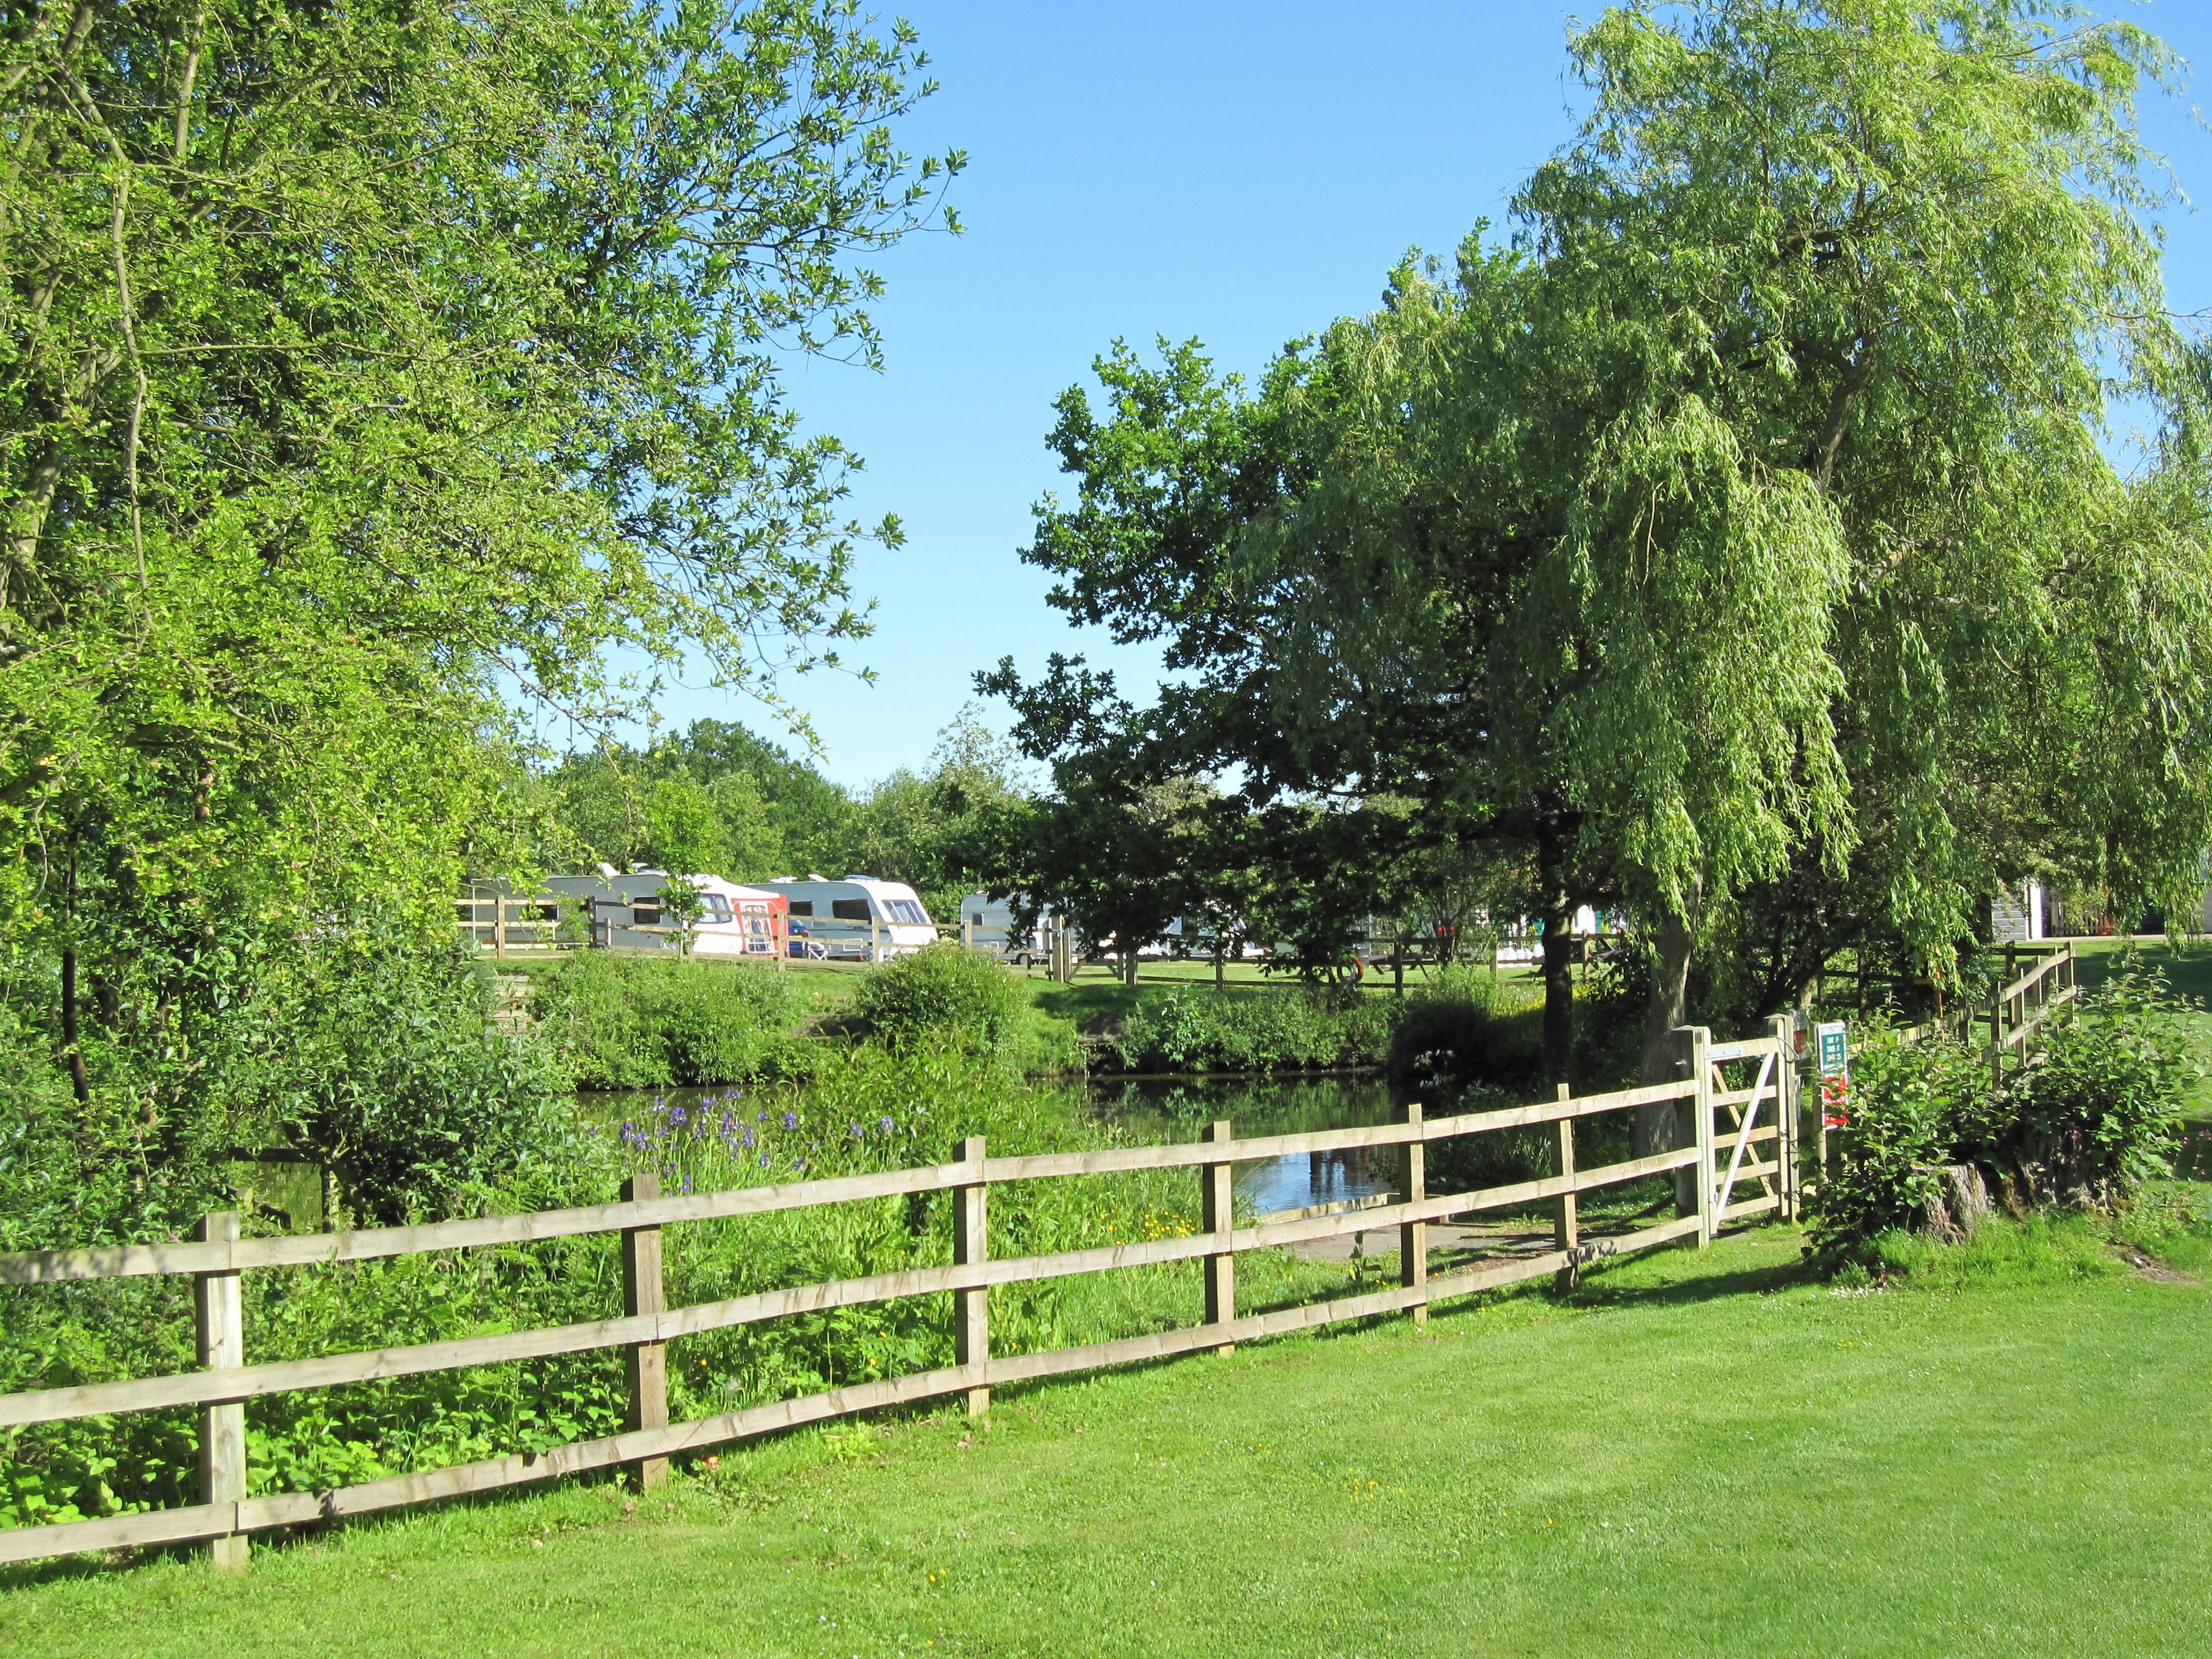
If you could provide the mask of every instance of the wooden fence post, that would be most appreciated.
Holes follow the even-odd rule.
[[[234,1504],[247,1497],[243,1401],[208,1405],[201,1411],[199,1455],[202,1502],[210,1504]],[[199,1364],[208,1370],[234,1369],[244,1365],[241,1285],[237,1270],[201,1273],[195,1276],[196,1335]],[[211,1560],[219,1571],[239,1571],[248,1564],[248,1540],[236,1532],[210,1540]],[[235,1211],[209,1213],[199,1222],[195,1237],[203,1243],[237,1240],[240,1233],[240,1218]]]
[[[1577,1195],[1571,1191],[1560,1194],[1554,1200],[1554,1243],[1557,1249],[1573,1253],[1579,1244]],[[1572,1117],[1556,1121],[1553,1164],[1554,1175],[1571,1177],[1576,1171]],[[1578,1279],[1578,1263],[1571,1260],[1556,1273],[1555,1285],[1556,1293],[1565,1296],[1574,1289]],[[1563,1103],[1571,1098],[1570,1085],[1558,1085],[1558,1098]]]
[[[961,1161],[974,1166],[974,1182],[952,1188],[955,1265],[978,1265],[988,1260],[987,1190],[981,1171],[986,1155],[986,1138],[974,1135],[962,1142]],[[989,1356],[988,1288],[981,1286],[955,1291],[955,1361],[961,1366],[982,1364]],[[987,1386],[967,1389],[967,1408],[970,1417],[982,1418],[989,1409],[990,1390]]]
[[[2003,986],[1992,989],[1988,1012],[1988,1019],[1993,1091],[2002,1087],[2004,1049],[2002,1041]]]
[[[1201,1165],[1202,1231],[1225,1235],[1233,1230],[1233,1164],[1226,1161]],[[1205,1321],[1209,1324],[1224,1324],[1235,1320],[1235,1255],[1226,1251],[1205,1257]],[[1205,1137],[1210,1145],[1225,1145],[1234,1140],[1231,1120],[1212,1122]],[[1224,1355],[1234,1352],[1233,1342],[1218,1346],[1214,1352]]]
[[[667,1421],[665,1344],[659,1342],[629,1344],[624,1355],[627,1392],[625,1429],[631,1431],[664,1427]],[[660,1228],[654,1226],[623,1230],[624,1313],[630,1316],[660,1314],[665,1308]],[[632,1468],[632,1485],[642,1492],[665,1482],[670,1467],[665,1456],[641,1459]],[[657,1199],[660,1194],[658,1174],[645,1170],[625,1180],[621,1196],[624,1203]]]
[[[1407,1288],[1425,1285],[1427,1279],[1426,1223],[1414,1220],[1400,1224],[1401,1284]],[[1425,1147],[1424,1140],[1414,1137],[1404,1143],[1405,1202],[1418,1203],[1425,1199]],[[1401,1109],[1399,1120],[1418,1133],[1423,1124],[1424,1109],[1420,1103],[1411,1103]],[[1416,1327],[1426,1325],[1428,1312],[1425,1304],[1417,1304],[1411,1311]]]
[[[1775,1077],[1775,1109],[1777,1127],[1776,1157],[1781,1218],[1793,1220],[1798,1218],[1800,1109],[1799,1067],[1795,1048],[1795,1021],[1790,1014],[1772,1016],[1768,1024],[1777,1047]]]
[[[1678,1186],[1677,1212],[1698,1217],[1698,1247],[1703,1249],[1711,1243],[1715,1231],[1713,1171],[1714,1140],[1711,1069],[1707,1055],[1711,1040],[1710,1029],[1700,1026],[1675,1027],[1680,1064],[1694,1090],[1686,1106],[1690,1120],[1688,1138],[1681,1136],[1679,1115],[1676,1146],[1695,1146],[1697,1159],[1688,1172],[1692,1190],[1686,1194]]]

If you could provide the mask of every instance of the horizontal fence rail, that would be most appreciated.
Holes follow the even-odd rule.
[[[0,1255],[0,1281],[21,1285],[157,1273],[191,1273],[203,1308],[202,1370],[0,1396],[0,1428],[163,1408],[198,1407],[204,1444],[243,1443],[243,1401],[271,1395],[617,1347],[629,1355],[630,1428],[620,1435],[319,1492],[246,1496],[242,1459],[208,1461],[200,1505],[0,1531],[0,1563],[93,1550],[213,1540],[220,1565],[242,1564],[245,1534],[619,1465],[650,1485],[672,1455],[853,1413],[965,1392],[971,1412],[986,1410],[991,1386],[1200,1351],[1351,1319],[1407,1310],[1420,1320],[1431,1303],[1551,1275],[1564,1286],[1588,1263],[1685,1238],[1707,1243],[1719,1227],[1759,1216],[1796,1213],[1798,1132],[1795,1052],[1784,1020],[1764,1039],[1715,1046],[1701,1029],[1684,1028],[1680,1081],[1431,1120],[1415,1105],[1395,1124],[1235,1139],[1224,1121],[1194,1143],[993,1158],[972,1139],[957,1163],[794,1183],[663,1198],[652,1175],[633,1177],[619,1203],[352,1232],[239,1239],[234,1215],[212,1216],[196,1241]],[[613,1232],[623,1234],[626,1311],[605,1320],[252,1365],[242,1364],[235,1291],[240,1273]],[[802,1313],[950,1292],[955,1302],[957,1364],[671,1425],[665,1419],[665,1344],[678,1338]],[[659,1231],[663,1226],[930,1192],[951,1191],[957,1205],[953,1262],[666,1309],[661,1295]],[[1200,1171],[1206,1224],[1190,1235],[1021,1257],[989,1256],[984,1195],[1002,1182],[1174,1168]],[[1195,1260],[1206,1264],[1206,1318],[1192,1327],[1028,1355],[991,1357],[985,1297],[992,1286]],[[1235,1255],[1390,1228],[1401,1235],[1401,1284],[1395,1288],[1261,1314],[1235,1313]],[[1232,1223],[1227,1175],[1233,1164],[1299,1153],[1403,1146],[1404,1191]],[[1425,1147],[1459,1137],[1538,1125],[1555,1127],[1553,1174],[1456,1194],[1425,1191]],[[1549,1201],[1555,1213],[1553,1250],[1429,1275],[1425,1231],[1431,1222]],[[1581,1238],[1575,1207],[1579,1193],[1662,1175],[1677,1177],[1677,1218],[1624,1235]],[[1575,1168],[1571,1123],[1602,1113],[1671,1106],[1668,1149],[1595,1169]],[[1731,1088],[1724,1067],[1755,1061],[1757,1081]]]

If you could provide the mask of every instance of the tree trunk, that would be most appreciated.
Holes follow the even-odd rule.
[[[1671,912],[1663,918],[1656,942],[1658,957],[1647,1007],[1638,1081],[1646,1085],[1673,1081],[1676,1074],[1676,1041],[1673,1033],[1685,1021],[1686,976],[1695,942],[1689,918]],[[1675,1148],[1678,1111],[1671,1103],[1638,1109],[1632,1132],[1632,1155],[1640,1158]]]
[[[76,1100],[80,1105],[89,1103],[88,1082],[81,1047],[78,1012],[76,955],[73,948],[64,948],[61,957],[61,1023],[63,1043]]]
[[[1553,885],[1547,890],[1543,913],[1542,974],[1545,993],[1543,1016],[1543,1054],[1547,1088],[1571,1083],[1574,1020],[1572,975],[1574,939],[1571,930],[1575,907],[1564,890]]]

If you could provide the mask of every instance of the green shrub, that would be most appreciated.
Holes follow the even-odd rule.
[[[2179,1006],[2155,975],[2121,975],[2055,1017],[2027,1064],[1996,1086],[1978,1044],[1943,1042],[1869,1044],[1853,1060],[1849,1126],[1832,1135],[1830,1164],[1811,1206],[1815,1248],[1830,1259],[1866,1255],[1881,1234],[1910,1226],[1936,1186],[1936,1166],[1972,1162],[2018,1205],[2055,1203],[2112,1212],[2146,1182],[2169,1173],[2182,1102],[2197,1075]]]
[[[2100,988],[2055,1022],[2046,1042],[2013,1087],[1999,1150],[2039,1196],[2106,1209],[2148,1180],[2168,1175],[2180,1131],[2179,1110],[2188,1090],[2200,1074],[2181,1022],[2183,1011],[2160,977],[2123,974]]]
[[[893,958],[867,973],[857,998],[856,1012],[867,1030],[895,1046],[908,1045],[934,1035],[955,1038],[971,1051],[991,1052],[1004,1047],[1024,1022],[1029,1001],[1024,986],[1006,967],[948,939]]]
[[[1934,1166],[1951,1162],[1959,1123],[1981,1109],[1977,1097],[1987,1085],[1987,1073],[1975,1052],[1960,1042],[1869,1043],[1852,1056],[1848,1125],[1832,1133],[1828,1164],[1809,1205],[1809,1231],[1816,1253],[1832,1261],[1863,1253],[1879,1235],[1911,1226],[1939,1186]]]
[[[1379,1065],[1388,1054],[1395,1010],[1387,1000],[1352,996],[1341,999],[1291,990],[1226,994],[1197,988],[1179,988],[1127,1014],[1109,1052],[1118,1070],[1167,1073],[1252,1073],[1330,1069]]]
[[[804,1011],[803,994],[792,976],[757,964],[669,957],[627,957],[587,951],[569,957],[536,979],[532,1006],[536,1021],[582,1087],[595,1089],[720,1085],[804,1067],[793,1054],[792,1030]]]
[[[1407,999],[1402,1017],[1397,1021],[1388,1057],[1394,1082],[1441,1103],[1476,1085],[1527,1097],[1542,1083],[1542,990],[1524,981],[1502,981],[1486,973],[1455,969]]]

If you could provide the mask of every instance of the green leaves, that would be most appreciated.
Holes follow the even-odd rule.
[[[1161,637],[1188,678],[1139,713],[1077,662],[1033,687],[999,675],[1036,745],[1139,778],[1237,769],[1252,801],[1416,799],[1433,832],[1496,842],[1536,866],[1553,901],[1626,899],[1648,923],[1719,915],[1756,886],[1844,882],[1849,928],[1948,978],[1953,945],[1998,883],[2033,874],[2178,908],[2212,832],[2212,762],[2194,729],[2212,694],[2203,353],[2166,315],[2150,209],[2160,190],[2134,125],[2137,90],[2171,81],[2173,56],[2142,31],[2048,9],[1886,0],[1711,0],[1608,9],[1570,46],[1594,106],[1578,139],[1529,177],[1503,238],[1479,226],[1449,269],[1410,258],[1392,274],[1383,307],[1285,350],[1255,388],[1215,374],[1194,343],[1143,363],[1121,344],[1094,366],[1109,407],[1070,392],[1052,440],[1080,495],[1040,503],[1030,559],[1059,575],[1056,604],[1124,637]],[[2115,415],[2131,403],[2154,423],[2140,469],[2116,463]]]
[[[847,452],[805,431],[779,389],[776,350],[877,351],[867,307],[881,283],[857,261],[933,219],[957,155],[916,162],[896,147],[890,126],[927,90],[911,31],[878,28],[844,0],[644,8],[604,0],[496,0],[489,8],[283,11],[237,3],[34,13],[0,50],[0,842],[46,846],[64,822],[127,854],[140,880],[179,894],[240,884],[295,920],[334,886],[434,912],[459,866],[518,866],[530,841],[498,775],[515,690],[592,721],[629,696],[605,669],[617,648],[665,664],[698,651],[720,681],[772,695],[775,670],[822,659],[866,629],[846,585],[859,527],[840,515]],[[38,925],[20,873],[3,913],[17,929]]]

